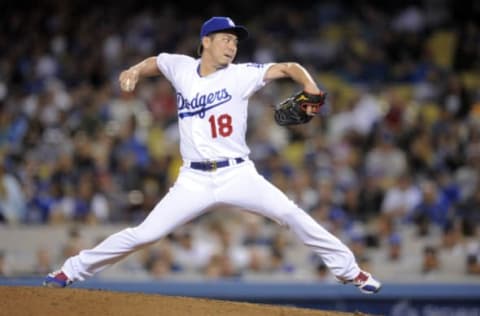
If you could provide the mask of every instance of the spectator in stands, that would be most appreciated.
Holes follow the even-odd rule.
[[[380,235],[385,237],[394,232],[390,230],[395,228],[396,226],[404,223],[404,221],[412,215],[412,213],[420,203],[422,199],[422,192],[413,181],[411,174],[406,172],[396,177],[395,183],[387,189],[385,196],[382,202],[381,211],[381,216],[379,219],[380,224],[379,231]]]
[[[358,197],[358,213],[363,215],[367,221],[376,218],[381,211],[381,205],[384,198],[384,193],[383,189],[381,185],[381,179],[378,175],[372,174],[374,175],[366,175],[362,180],[360,184],[359,192]]]
[[[470,112],[472,105],[472,103],[469,95],[460,76],[453,74],[448,77],[448,84],[446,89],[441,97],[441,101],[443,109],[452,117],[458,120],[463,120],[467,117]]]
[[[358,133],[354,128],[355,116],[353,110],[355,105],[354,100],[350,100],[344,107],[333,107],[330,117],[327,123],[329,128],[327,129],[328,135],[328,139],[333,143],[335,143],[342,139],[344,136],[350,133]]]
[[[45,247],[42,246],[37,249],[36,254],[36,260],[33,271],[33,274],[38,275],[45,275],[45,273],[50,273],[48,272],[52,270],[53,264],[50,252],[49,253],[49,248]]]
[[[239,277],[240,275],[237,269],[235,269],[234,265],[227,253],[217,253],[212,256],[209,262],[204,271],[206,278],[211,278],[215,279],[220,278],[226,278]]]
[[[360,195],[360,190],[359,186],[355,184],[351,184],[344,188],[343,200],[341,204],[341,208],[345,210],[346,214],[354,221],[361,221],[366,223],[369,215],[368,212],[361,212],[363,211],[362,207],[360,203],[361,200]]]
[[[405,146],[408,153],[408,164],[411,170],[417,175],[423,175],[428,173],[432,169],[435,162],[435,150],[430,129],[425,126],[426,122],[421,115],[415,122],[415,124],[410,130],[403,133],[406,144]]]
[[[277,230],[274,234],[270,248],[270,254],[269,254],[267,271],[279,275],[290,274],[296,272],[296,268],[295,265],[287,260],[287,256],[288,248],[290,244],[288,237],[284,231]]]
[[[174,263],[175,258],[170,243],[164,240],[158,242],[155,246],[145,250],[143,261],[142,263],[143,267],[149,274],[151,276],[157,279],[166,277],[170,276],[174,272],[180,271],[185,267],[180,267],[175,261]]]
[[[371,133],[375,126],[381,119],[382,115],[380,103],[378,99],[371,93],[366,89],[362,90],[358,90],[353,93],[358,94],[356,99],[354,101],[355,103],[353,111],[353,116],[355,119],[353,123],[353,127],[355,132],[359,135],[365,137]]]
[[[478,24],[475,23],[474,20],[468,20],[466,21],[462,21],[460,30],[456,43],[454,59],[454,69],[458,71],[469,71],[478,67],[478,58],[480,54],[480,50],[478,47],[478,42],[480,39],[480,30]]]
[[[118,131],[122,133],[122,129],[126,127],[130,130],[130,126],[135,126],[132,137],[137,139],[141,142],[145,142],[148,132],[147,132],[150,122],[150,113],[147,106],[142,98],[139,98],[134,94],[125,93],[121,92],[119,96],[112,101],[108,106],[108,115],[110,124],[116,127]]]
[[[244,213],[243,220],[245,226],[242,241],[243,246],[268,246],[272,244],[272,238],[266,232],[263,226],[265,219],[255,214]]]
[[[436,170],[435,169],[432,179],[438,184],[439,190],[446,198],[452,206],[457,206],[461,199],[461,191],[457,181],[452,173],[449,168],[441,168]]]
[[[2,250],[0,250],[0,277],[3,277],[8,276],[8,270],[7,266],[6,253]]]
[[[367,248],[365,232],[361,231],[357,231],[353,227],[350,232],[350,239],[349,246],[352,251],[359,262],[360,267],[363,269],[368,269],[372,270],[370,266],[370,258],[367,251]]]
[[[61,260],[63,260],[72,256],[78,254],[78,252],[86,247],[86,243],[82,236],[78,227],[72,227],[68,232],[68,238],[66,242],[63,246],[62,248],[61,255],[62,256]]]
[[[374,147],[369,150],[366,155],[364,168],[367,175],[372,175],[374,174],[380,177],[383,186],[391,184],[394,179],[407,171],[407,161],[405,152],[398,148],[395,142],[395,136],[391,133],[387,131],[383,131],[379,130],[374,146]]]
[[[388,241],[388,260],[394,262],[399,262],[402,257],[402,243],[401,236],[397,233],[393,233],[389,236]]]
[[[149,100],[148,105],[149,113],[151,113],[153,120],[167,125],[176,118],[176,103],[175,96],[172,90],[168,81],[162,77],[156,86],[153,94]]]
[[[75,221],[88,224],[93,224],[101,222],[107,222],[109,214],[109,206],[106,197],[97,188],[96,182],[94,179],[94,175],[89,173],[84,173],[79,178],[76,192],[74,200],[72,219]]]
[[[422,185],[422,200],[411,215],[410,218],[412,218],[417,226],[419,236],[425,236],[429,234],[430,225],[434,223],[437,227],[442,228],[447,224],[447,221],[451,215],[451,204],[446,196],[439,189],[437,184],[432,181],[425,181]]]
[[[359,143],[361,142],[361,138],[353,134],[347,134],[339,142],[329,144],[329,148],[332,159],[329,166],[335,190],[335,202],[340,204],[344,198],[345,192],[349,188],[355,187],[358,183],[359,177],[356,171],[361,167],[361,156]],[[349,214],[355,216],[354,211]],[[320,174],[319,176],[320,180],[322,177]]]
[[[393,88],[387,88],[385,93],[386,97],[386,101],[388,105],[388,108],[383,119],[383,123],[388,131],[394,135],[398,135],[403,130],[404,124],[408,104],[405,99],[400,96],[397,90]]]
[[[465,157],[463,153],[462,129],[461,126],[450,119],[446,121],[438,121],[433,128],[434,132],[433,136],[435,144],[434,164],[432,170],[436,173],[440,168],[445,168],[449,170],[454,170],[465,164]]]
[[[351,223],[350,219],[346,213],[342,208],[335,205],[330,202],[326,201],[327,202],[321,202],[316,205],[315,206],[310,213],[315,220],[322,224],[323,227],[338,236],[342,236],[346,229],[350,227]]]
[[[318,260],[315,271],[316,281],[318,281],[326,283],[333,283],[338,282],[335,278],[328,270],[328,268],[322,260]]]
[[[297,169],[295,173],[292,176],[290,183],[290,190],[286,192],[288,196],[299,205],[302,209],[309,210],[312,208],[316,201],[317,195],[313,187],[313,175],[308,172],[307,170],[302,168],[303,169]]]
[[[288,161],[282,156],[280,154],[277,149],[271,149],[267,157],[262,169],[262,175],[268,179],[273,181],[277,172],[281,176],[285,176],[288,180],[293,176],[294,170],[289,161]],[[280,187],[283,188],[283,186]]]
[[[462,256],[464,253],[464,246],[465,248],[464,240],[462,232],[462,223],[459,219],[455,218],[456,219],[449,220],[443,229],[442,233],[441,242],[441,248],[440,248],[443,252],[448,254],[449,256],[456,257]]]
[[[477,228],[480,227],[480,186],[477,187],[473,195],[465,200],[465,201],[459,204],[458,209],[458,215],[462,223],[462,234],[467,237],[473,237]]]
[[[432,246],[426,246],[423,251],[422,267],[421,268],[422,273],[427,275],[435,272],[439,270],[440,266],[440,261],[438,255],[438,251],[436,247]]]
[[[295,272],[295,267],[292,263],[287,262],[285,253],[276,248],[272,247],[270,250],[270,254],[268,259],[268,263],[266,269],[267,272],[273,275],[281,275],[290,274]]]
[[[0,151],[0,221],[4,221],[10,224],[22,223],[25,219],[27,208],[25,197],[21,185],[15,176],[9,173],[5,168],[5,162],[2,154]]]
[[[213,245],[210,244],[206,241],[199,238],[194,238],[189,230],[183,228],[173,233],[175,242],[172,250],[172,254],[175,259],[175,264],[178,265],[178,268],[186,272],[191,271],[199,272],[207,265],[213,255],[215,250]]]
[[[157,279],[169,276],[171,272],[171,268],[170,264],[167,260],[162,257],[154,257],[147,267],[148,271],[149,271],[149,275],[156,279]]]
[[[480,127],[479,129],[480,119],[479,122],[475,124],[470,125],[468,141],[465,145],[465,164],[459,167],[458,171],[458,176],[462,178],[462,190],[463,196],[468,197],[472,196],[476,190],[480,185]]]
[[[480,275],[480,243],[477,241],[472,241],[472,242],[468,244],[467,251],[466,270],[467,274],[478,275]]]
[[[218,241],[218,247],[212,256],[210,262],[212,266],[209,268],[213,268],[219,266],[223,272],[231,276],[239,275],[248,268],[254,258],[255,253],[253,252],[251,247],[246,247],[235,241],[235,237],[232,231],[231,231],[223,224],[217,222],[212,224],[212,231],[215,235]]]

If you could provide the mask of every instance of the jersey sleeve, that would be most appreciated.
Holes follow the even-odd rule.
[[[160,53],[156,58],[156,62],[157,66],[164,76],[175,86],[175,82],[177,81],[177,76],[180,74],[179,69],[183,68],[187,64],[193,60],[187,56],[183,55],[175,54],[164,53]]]
[[[264,79],[266,72],[273,63],[262,64],[252,63],[246,63],[244,64],[238,64],[240,72],[238,78],[241,80],[238,80],[240,87],[242,90],[242,98],[248,98],[261,88],[267,83]]]

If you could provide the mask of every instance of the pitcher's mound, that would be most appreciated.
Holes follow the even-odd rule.
[[[37,287],[22,287],[0,286],[0,316],[32,316],[36,315],[63,316],[98,316],[190,316],[291,316],[351,316],[360,314],[332,312],[277,306],[194,298],[166,296],[151,294],[130,293],[68,288],[64,289],[57,289]]]

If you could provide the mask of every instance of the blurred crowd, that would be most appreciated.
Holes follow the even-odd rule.
[[[388,251],[385,262],[398,261],[405,232],[412,229],[418,238],[429,238],[423,252],[422,273],[438,270],[437,253],[459,251],[465,274],[480,274],[480,125],[480,5],[474,1],[464,2],[423,0],[398,3],[323,1],[298,4],[243,1],[229,10],[229,3],[214,3],[202,8],[163,3],[140,6],[128,1],[110,6],[106,2],[91,6],[81,1],[51,1],[28,9],[10,4],[0,15],[0,225],[37,225],[139,223],[174,182],[181,160],[179,156],[175,93],[166,79],[161,77],[142,81],[134,93],[121,93],[117,80],[119,72],[145,58],[165,51],[195,55],[202,21],[213,15],[228,15],[249,29],[251,37],[239,47],[237,62],[298,61],[310,69],[330,96],[321,116],[305,126],[283,128],[275,124],[270,106],[298,88],[287,82],[272,83],[254,96],[250,104],[248,143],[258,170],[326,228],[347,242],[363,264],[370,264],[364,249],[374,248]],[[244,270],[289,273],[295,268],[285,259],[288,245],[280,229],[266,219],[254,226],[246,217],[235,223],[244,231],[234,242],[229,237],[229,227],[220,220],[202,221],[207,237],[197,239],[185,229],[172,233],[158,248],[146,253],[142,267],[152,274],[163,275],[192,268],[212,276],[239,276]],[[319,276],[326,272],[321,261],[314,261]],[[268,265],[263,260],[265,254],[255,249],[267,249]],[[0,276],[5,255],[0,249]],[[208,244],[208,235],[217,241]]]

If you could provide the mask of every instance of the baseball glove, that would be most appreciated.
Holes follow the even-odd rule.
[[[304,91],[300,91],[275,106],[274,113],[275,121],[281,126],[305,124],[309,122],[315,115],[319,113],[320,107],[325,103],[326,93],[318,94],[311,94]],[[308,114],[306,109],[310,107]]]

